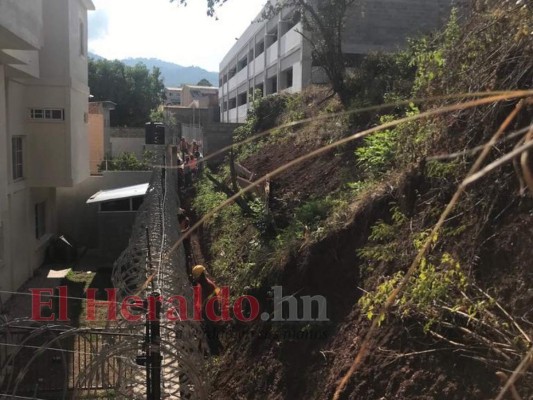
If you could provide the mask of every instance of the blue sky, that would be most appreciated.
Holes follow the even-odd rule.
[[[195,65],[213,71],[218,71],[219,62],[260,11],[266,0],[229,0],[216,10],[218,19],[206,16],[206,0],[189,0],[186,7],[171,3],[167,0],[93,0],[97,10],[89,12],[89,51],[110,59],[133,57],[154,57],[186,66]]]

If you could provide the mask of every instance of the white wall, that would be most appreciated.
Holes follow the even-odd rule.
[[[0,0],[0,59],[7,63],[17,60],[23,63],[17,66],[5,65],[0,60],[0,260],[0,290],[15,290],[25,282],[42,262],[50,239],[57,230],[56,188],[60,186],[72,186],[89,176],[89,156],[85,115],[88,111],[87,59],[79,54],[79,20],[86,21],[85,9],[78,0],[47,0],[43,5],[41,0]],[[24,178],[16,181],[12,179],[12,136],[23,136],[23,160]],[[32,121],[29,117],[29,108],[63,108],[65,112],[65,121]],[[45,201],[45,234],[36,238],[35,205]],[[69,222],[75,225],[75,219]]]
[[[43,25],[42,18],[42,0],[2,0],[0,3],[0,48],[19,49],[34,49],[39,48],[42,43],[42,29]]]

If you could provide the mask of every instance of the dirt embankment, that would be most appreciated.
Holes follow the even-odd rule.
[[[388,216],[388,204],[392,201],[399,203],[413,196],[417,198],[413,223],[421,223],[427,203],[434,194],[419,175],[410,173],[403,176],[396,182],[385,185],[362,202],[345,226],[319,242],[305,248],[284,267],[280,283],[286,294],[311,295],[321,294],[327,298],[329,323],[306,328],[300,324],[285,326],[267,322],[257,322],[246,327],[238,326],[228,327],[223,333],[225,352],[216,362],[212,398],[225,399],[331,399],[339,380],[351,365],[370,323],[357,304],[363,287],[370,287],[391,272],[389,264],[364,275],[356,251],[367,243],[371,225]],[[393,319],[383,324],[374,340],[370,355],[352,377],[342,397],[348,399],[487,399],[495,396],[501,386],[494,369],[473,358],[457,354],[453,346],[435,340],[424,333],[422,327],[414,321],[401,321]],[[520,323],[531,333],[532,329],[533,277],[531,270],[531,249],[533,245],[533,227],[532,200],[520,199],[520,207],[510,208],[501,203],[491,215],[499,217],[480,233],[475,227],[462,233],[453,246],[464,254],[474,255],[476,263],[468,266],[478,285],[492,292],[511,314],[521,318]],[[287,190],[294,190],[310,184],[308,180],[293,178]],[[531,387],[522,381],[522,394],[533,393]],[[471,219],[482,218],[475,210],[471,210]],[[301,169],[300,174],[313,174],[313,169]],[[509,202],[517,194],[514,190],[508,197]],[[269,159],[264,151],[262,158]],[[323,164],[315,164],[322,170]]]

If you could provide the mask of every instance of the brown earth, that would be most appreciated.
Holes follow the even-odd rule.
[[[378,269],[363,280],[355,250],[365,245],[371,227],[377,220],[388,216],[388,204],[393,200],[405,208],[416,208],[404,212],[418,215],[414,223],[424,225],[423,216],[428,200],[436,196],[429,183],[421,181],[418,172],[410,172],[385,185],[362,202],[346,225],[318,243],[302,248],[297,257],[290,260],[284,268],[280,283],[285,293],[320,294],[327,298],[330,322],[322,326],[283,325],[267,322],[257,322],[247,326],[228,326],[221,335],[226,352],[216,360],[217,367],[212,380],[212,399],[329,399],[359,350],[361,342],[370,323],[356,304],[362,293],[360,286],[370,287],[390,271]],[[341,399],[487,399],[496,396],[500,387],[494,368],[456,353],[454,348],[442,342],[437,342],[425,335],[419,322],[391,320],[385,323],[374,340],[371,353],[352,377]],[[531,258],[533,242],[532,200],[516,198],[517,188],[513,187],[491,213],[497,217],[480,232],[478,228],[470,228],[457,239],[459,253],[476,260],[470,267],[478,285],[491,291],[510,312],[521,317],[520,323],[532,335],[533,301]],[[274,179],[274,199],[283,200],[279,210],[290,209],[291,200],[298,194],[299,199],[315,196],[323,196],[342,183],[341,172],[349,163],[347,153],[339,156],[329,153]],[[313,148],[312,143],[287,146],[266,145],[254,160],[246,160],[245,165],[259,176]],[[525,399],[533,399],[533,389],[527,376],[523,378],[518,386]],[[477,222],[485,216],[471,209],[471,218]],[[507,208],[508,201],[516,201],[517,207]],[[446,199],[451,195],[445,191],[439,194]]]

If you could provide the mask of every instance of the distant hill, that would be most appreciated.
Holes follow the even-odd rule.
[[[120,60],[127,65],[132,66],[140,62],[145,64],[150,69],[155,66],[159,68],[164,82],[167,87],[176,87],[185,84],[197,84],[201,79],[206,79],[215,86],[218,84],[218,72],[211,72],[196,66],[185,67],[180,65],[154,58],[128,58]],[[90,52],[88,56],[98,59],[105,58]]]

